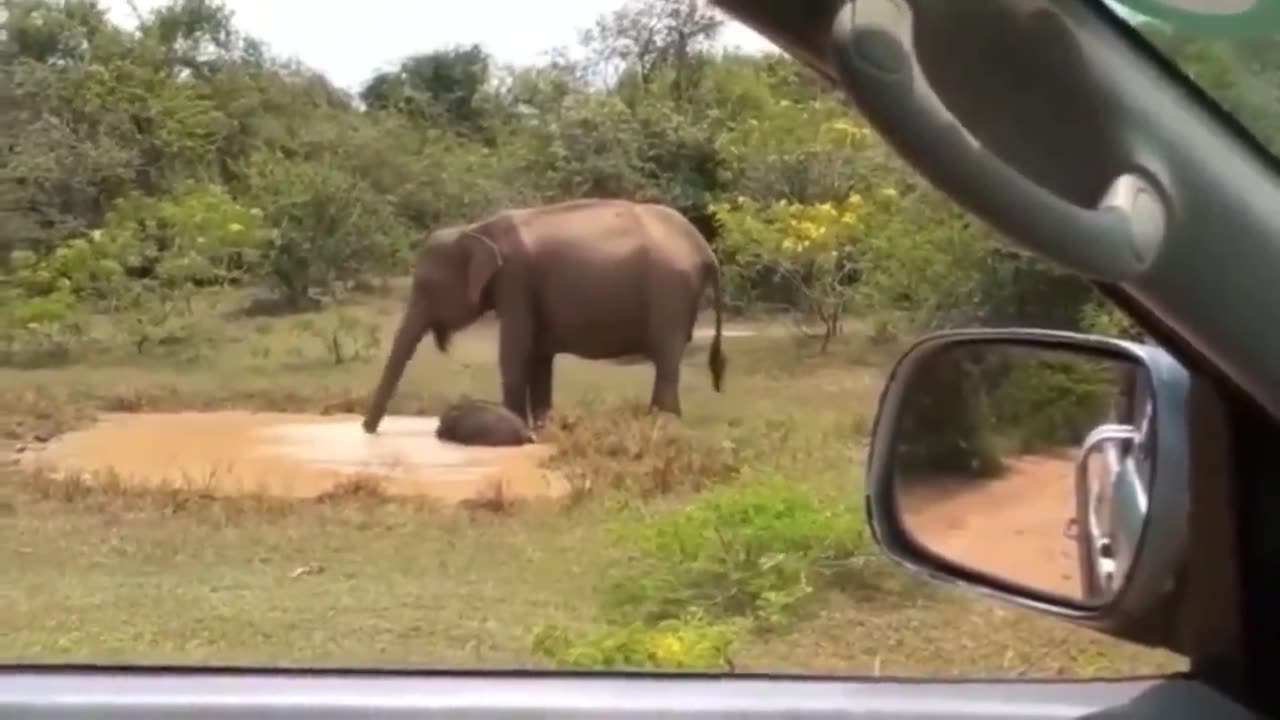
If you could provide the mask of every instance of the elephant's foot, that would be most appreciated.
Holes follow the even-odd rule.
[[[648,412],[650,415],[660,413],[670,415],[678,418],[682,418],[682,411],[678,406],[674,408],[669,407],[665,407],[659,404],[651,403],[648,408]]]

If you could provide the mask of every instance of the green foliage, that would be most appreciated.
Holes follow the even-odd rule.
[[[894,211],[880,214],[876,230],[866,234],[861,244],[861,262],[864,270],[855,299],[860,308],[883,321],[893,333],[909,333],[970,325],[990,326],[1029,325],[1077,331],[1083,306],[1098,299],[1096,292],[1084,280],[1005,246],[987,226],[958,212],[952,204],[933,190],[906,187]]]
[[[729,654],[741,630],[739,623],[710,621],[698,613],[690,613],[682,617],[665,619],[654,624],[635,623],[576,634],[558,625],[541,625],[535,631],[531,643],[534,652],[561,667],[598,670],[602,669],[723,670],[732,668]]]
[[[257,263],[269,237],[260,212],[237,203],[221,186],[204,183],[183,183],[171,197],[150,197],[134,193],[119,200],[105,217],[101,227],[67,241],[43,254],[25,250],[14,251],[10,257],[9,291],[15,310],[3,316],[12,349],[33,343],[35,347],[62,346],[83,334],[83,316],[94,311],[115,313],[119,330],[138,354],[153,346],[180,343],[193,337],[192,299],[198,287],[226,286],[243,280]]]
[[[793,616],[804,600],[823,588],[870,587],[880,579],[879,570],[867,561],[875,552],[860,511],[775,476],[762,475],[708,491],[691,504],[617,525],[614,541],[634,554],[606,584],[603,601],[604,627],[577,633],[558,625],[539,626],[532,639],[533,651],[559,666],[580,668],[733,669],[729,653],[742,633],[776,628]]]
[[[895,465],[899,472],[914,476],[911,481],[942,483],[995,476],[1003,470],[1006,460],[1025,454],[1076,447],[1090,430],[1106,420],[1109,405],[1118,392],[1119,377],[1114,361],[1084,355],[1042,351],[1019,346],[972,345],[942,350],[927,358],[903,398],[898,423]]]
[[[289,302],[300,307],[313,298],[313,292],[330,297],[374,273],[384,276],[402,267],[409,251],[410,231],[385,199],[374,192],[364,180],[331,165],[264,154],[254,157],[247,172],[247,194],[258,206],[268,208],[266,216],[274,231],[263,263],[265,278]]]
[[[10,286],[0,291],[0,361],[7,364],[43,363],[66,360],[85,332],[84,321],[77,299],[70,291],[62,290],[30,298]]]
[[[171,0],[143,16],[135,29],[115,25],[95,0],[12,0],[7,28],[11,49],[0,61],[0,122],[9,145],[0,156],[0,278],[17,304],[35,302],[28,310],[5,312],[6,337],[34,333],[45,342],[76,344],[95,313],[126,308],[143,333],[180,321],[201,290],[227,285],[264,287],[294,309],[335,298],[367,281],[405,272],[413,239],[442,225],[476,219],[495,210],[581,197],[619,197],[670,204],[686,214],[716,245],[732,306],[748,312],[782,309],[802,326],[817,317],[825,343],[842,331],[849,316],[870,322],[882,339],[956,325],[1030,324],[1134,336],[1134,328],[1081,280],[1006,248],[991,232],[919,181],[820,78],[781,54],[750,55],[713,49],[723,19],[693,0],[634,0],[603,16],[582,37],[580,59],[561,54],[537,65],[507,69],[475,45],[431,48],[372,78],[354,98],[311,69],[269,54],[261,43],[239,31],[221,0]],[[1142,30],[1267,139],[1280,125],[1268,99],[1280,54],[1273,39],[1212,44],[1152,26]]]
[[[894,467],[901,476],[910,476],[912,482],[948,482],[955,479],[991,477],[1000,473],[1004,466],[1001,450],[996,441],[987,395],[972,365],[958,360],[953,353],[940,352],[924,360],[926,364],[918,370],[918,379],[909,386],[902,399],[895,443]]]
[[[713,490],[690,505],[619,527],[619,541],[638,554],[608,587],[606,607],[611,617],[626,622],[654,622],[701,613],[710,618],[746,618],[766,624],[781,622],[791,608],[818,588],[838,582],[865,582],[863,560],[873,552],[861,512],[818,496],[781,478],[767,477]]]
[[[260,209],[239,204],[223,186],[209,183],[186,182],[178,186],[171,196],[151,197],[133,193],[115,204],[99,229],[92,234],[134,273],[128,284],[137,287],[136,275],[143,274],[148,289],[173,293],[184,292],[192,287],[224,286],[238,283],[249,278],[265,252],[270,234]]]
[[[716,145],[725,159],[726,183],[742,194],[768,201],[786,199],[802,203],[830,201],[846,196],[852,184],[865,184],[871,175],[864,166],[874,155],[876,144],[867,128],[851,118],[849,109],[827,98],[800,103],[787,97],[772,96],[754,106],[753,111],[728,127]]]
[[[1144,335],[1134,322],[1117,308],[1100,300],[1091,303],[1082,308],[1080,322],[1081,328],[1088,332],[1133,340],[1141,340]]]
[[[1109,405],[1118,392],[1118,378],[1113,361],[1066,353],[1051,354],[1020,349],[1012,350],[1000,361],[988,362],[984,372],[990,388],[987,403],[992,421],[992,431],[1000,441],[1005,453],[1020,454],[1077,446],[1086,435],[1106,417]]]
[[[479,45],[447,48],[408,58],[395,70],[378,74],[369,80],[360,94],[362,102],[370,109],[392,111],[406,116],[415,122],[425,124],[446,124],[463,129],[470,134],[478,134],[486,129],[484,102],[491,74],[491,59]]]

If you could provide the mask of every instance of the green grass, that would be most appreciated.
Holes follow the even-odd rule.
[[[742,499],[761,475],[822,499],[818,504],[799,502],[794,516],[771,516],[796,565],[785,573],[763,573],[750,557],[690,549],[704,574],[670,575],[701,583],[680,602],[691,603],[738,577],[763,584],[760,598],[803,574],[810,593],[785,607],[785,622],[755,623],[738,633],[728,653],[737,670],[854,674],[1009,675],[1123,675],[1183,669],[1182,660],[919,581],[874,557],[863,564],[875,583],[838,573],[820,582],[811,571],[834,551],[801,526],[817,507],[842,509],[830,528],[861,516],[859,487],[865,442],[889,350],[870,346],[855,328],[821,358],[786,337],[728,338],[730,366],[724,395],[711,391],[703,341],[690,351],[682,385],[684,422],[645,415],[652,369],[558,359],[553,437],[562,450],[555,462],[579,490],[564,507],[509,507],[505,513],[455,511],[359,491],[319,501],[282,501],[259,497],[213,499],[195,491],[139,492],[120,486],[95,487],[0,469],[0,654],[5,660],[287,664],[548,667],[554,654],[536,651],[535,637],[550,626],[581,642],[636,646],[609,601],[629,568],[664,574],[663,555],[682,525],[643,556],[634,528],[674,521],[686,509],[703,524],[692,543],[727,526],[706,508],[744,518],[743,533],[773,532]],[[244,408],[307,411],[359,411],[381,367],[383,350],[337,365],[321,337],[297,333],[298,318],[246,318],[210,314],[211,339],[201,353],[145,358],[103,349],[59,369],[0,370],[0,434],[8,443],[30,442],[83,424],[101,410]],[[458,392],[497,397],[492,327],[477,327],[459,336],[449,358],[425,343],[402,384],[391,412],[427,413]],[[352,305],[347,312],[379,323],[388,339],[401,307],[393,296]],[[702,633],[697,623],[658,639],[669,644]]]

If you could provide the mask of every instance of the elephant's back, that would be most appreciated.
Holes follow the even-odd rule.
[[[550,210],[522,216],[520,223],[528,253],[526,259],[531,295],[543,345],[548,351],[569,353],[590,359],[649,353],[652,345],[650,330],[655,309],[671,305],[673,316],[691,315],[686,306],[694,302],[700,261],[682,228],[642,204],[621,201],[576,202],[551,206]]]
[[[709,242],[693,223],[675,208],[660,204],[645,204],[640,206],[639,214],[649,226],[651,252],[657,254],[663,262],[695,275],[700,275],[706,270],[717,266],[717,260]]]
[[[641,205],[623,200],[576,200],[524,211],[518,216],[518,222],[526,248],[539,264],[589,266],[597,273],[610,268],[622,269],[642,259],[650,242],[646,235],[651,231],[640,211]]]

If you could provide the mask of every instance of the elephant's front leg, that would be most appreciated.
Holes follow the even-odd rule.
[[[499,367],[502,385],[503,404],[520,418],[529,423],[531,353],[532,347],[532,334],[527,323],[521,323],[517,317],[501,321],[499,340]]]
[[[552,406],[553,367],[555,356],[547,354],[534,354],[530,364],[529,387],[529,400],[532,419],[532,428],[541,429]]]

